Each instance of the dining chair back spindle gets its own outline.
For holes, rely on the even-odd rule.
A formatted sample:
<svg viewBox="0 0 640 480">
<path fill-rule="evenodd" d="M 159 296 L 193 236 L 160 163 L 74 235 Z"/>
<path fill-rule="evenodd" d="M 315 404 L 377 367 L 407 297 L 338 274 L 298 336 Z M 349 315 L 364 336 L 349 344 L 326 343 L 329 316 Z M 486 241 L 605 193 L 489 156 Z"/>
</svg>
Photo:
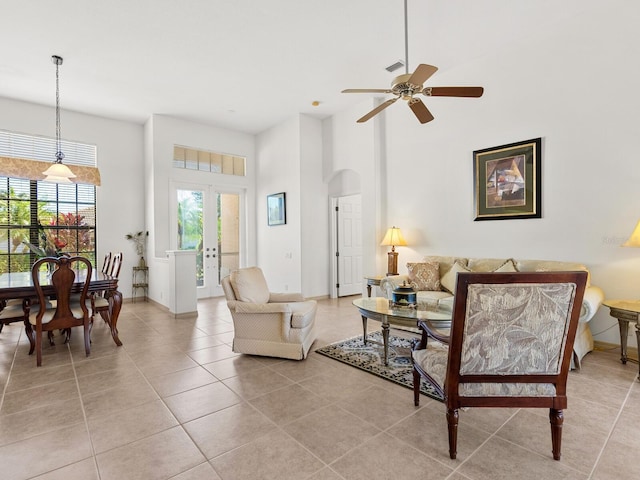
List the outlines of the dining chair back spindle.
<svg viewBox="0 0 640 480">
<path fill-rule="evenodd" d="M 112 277 L 118 278 L 119 276 L 120 271 L 123 258 L 123 256 L 122 252 L 120 252 L 113 254 L 112 257 L 111 269 L 109 273 Z"/>
<path fill-rule="evenodd" d="M 103 274 L 109 274 L 111 269 L 112 256 L 112 252 L 109 252 L 105 255 L 103 265 L 101 270 Z"/>
</svg>

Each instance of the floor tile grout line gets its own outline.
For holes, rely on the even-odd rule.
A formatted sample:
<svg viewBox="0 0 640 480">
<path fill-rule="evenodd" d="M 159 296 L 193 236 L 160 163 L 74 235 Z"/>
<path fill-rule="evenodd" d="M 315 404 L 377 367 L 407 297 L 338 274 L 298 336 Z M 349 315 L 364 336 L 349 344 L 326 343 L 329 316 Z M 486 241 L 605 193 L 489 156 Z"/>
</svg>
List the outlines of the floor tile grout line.
<svg viewBox="0 0 640 480">
<path fill-rule="evenodd" d="M 9 368 L 9 373 L 6 380 L 0 400 L 0 411 L 1 413 L 4 403 L 5 397 L 8 387 L 10 383 L 11 377 L 13 374 L 13 370 L 16 360 L 20 344 L 20 340 L 24 332 L 24 329 L 22 329 L 18 335 L 16 342 L 10 367 Z"/>
<path fill-rule="evenodd" d="M 631 383 L 627 390 L 627 393 L 624 399 L 619 408 L 616 417 L 612 423 L 604 443 L 600 450 L 592 468 L 589 474 L 588 479 L 592 478 L 596 470 L 602 456 L 619 421 L 621 415 L 634 387 L 636 379 L 634 378 Z"/>
<path fill-rule="evenodd" d="M 72 370 L 73 372 L 80 403 L 86 431 L 89 438 L 89 442 L 91 450 L 94 467 L 99 480 L 101 479 L 101 476 L 97 460 L 97 456 L 96 452 L 95 447 L 89 426 L 82 394 L 79 383 L 78 377 L 72 352 L 70 343 L 67 343 L 67 348 L 68 348 L 71 359 Z"/>
</svg>

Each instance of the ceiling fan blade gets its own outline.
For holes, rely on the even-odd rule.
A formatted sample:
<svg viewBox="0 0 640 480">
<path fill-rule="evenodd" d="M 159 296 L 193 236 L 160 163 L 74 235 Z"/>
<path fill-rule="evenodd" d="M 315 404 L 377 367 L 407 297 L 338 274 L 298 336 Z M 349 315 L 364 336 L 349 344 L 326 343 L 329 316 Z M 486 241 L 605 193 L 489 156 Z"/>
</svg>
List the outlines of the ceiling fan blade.
<svg viewBox="0 0 640 480">
<path fill-rule="evenodd" d="M 483 87 L 427 87 L 423 89 L 422 93 L 427 96 L 437 96 L 460 97 L 472 97 L 476 98 L 482 96 L 484 90 Z"/>
<path fill-rule="evenodd" d="M 341 92 L 342 93 L 391 93 L 391 90 L 387 89 L 346 89 Z"/>
<path fill-rule="evenodd" d="M 436 72 L 438 68 L 434 66 L 426 64 L 419 64 L 415 71 L 407 81 L 407 83 L 414 85 L 421 85 Z"/>
<path fill-rule="evenodd" d="M 358 118 L 357 123 L 361 123 L 365 122 L 398 100 L 399 97 L 396 97 L 386 101 L 359 119 Z"/>
<path fill-rule="evenodd" d="M 409 106 L 415 115 L 422 124 L 432 121 L 434 118 L 431 113 L 421 100 L 416 98 L 412 98 L 408 103 Z"/>
</svg>

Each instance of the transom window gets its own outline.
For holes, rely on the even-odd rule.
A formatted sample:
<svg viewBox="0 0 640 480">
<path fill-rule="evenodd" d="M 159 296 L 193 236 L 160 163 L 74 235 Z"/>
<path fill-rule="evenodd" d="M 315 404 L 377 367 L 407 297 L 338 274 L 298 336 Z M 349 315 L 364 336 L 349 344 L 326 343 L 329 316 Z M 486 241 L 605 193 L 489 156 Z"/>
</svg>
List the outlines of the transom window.
<svg viewBox="0 0 640 480">
<path fill-rule="evenodd" d="M 180 146 L 174 146 L 173 167 L 191 170 L 195 170 L 239 176 L 245 176 L 246 162 L 244 157 L 202 150 Z"/>
</svg>

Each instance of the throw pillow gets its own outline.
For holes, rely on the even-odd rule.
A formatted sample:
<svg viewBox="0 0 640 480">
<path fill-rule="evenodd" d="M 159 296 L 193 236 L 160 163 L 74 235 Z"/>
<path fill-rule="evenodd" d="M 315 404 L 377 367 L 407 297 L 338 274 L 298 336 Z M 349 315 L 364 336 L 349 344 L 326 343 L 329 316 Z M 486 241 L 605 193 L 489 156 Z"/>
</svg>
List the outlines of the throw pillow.
<svg viewBox="0 0 640 480">
<path fill-rule="evenodd" d="M 457 272 L 470 272 L 471 270 L 466 267 L 458 262 L 455 262 L 452 267 L 445 275 L 441 277 L 440 282 L 443 288 L 450 293 L 454 295 L 457 279 Z"/>
<path fill-rule="evenodd" d="M 499 272 L 497 273 L 504 272 L 518 272 L 518 271 L 514 263 L 513 259 L 508 259 L 508 260 L 504 262 L 501 266 L 494 270 L 494 272 Z"/>
<path fill-rule="evenodd" d="M 435 262 L 430 262 L 428 263 L 407 263 L 408 277 L 411 287 L 417 291 L 440 291 L 440 284 L 439 263 Z"/>
<path fill-rule="evenodd" d="M 255 303 L 268 303 L 270 295 L 266 281 L 260 268 L 256 267 L 249 267 L 233 271 L 230 278 L 232 287 L 238 300 L 242 302 Z"/>
</svg>

